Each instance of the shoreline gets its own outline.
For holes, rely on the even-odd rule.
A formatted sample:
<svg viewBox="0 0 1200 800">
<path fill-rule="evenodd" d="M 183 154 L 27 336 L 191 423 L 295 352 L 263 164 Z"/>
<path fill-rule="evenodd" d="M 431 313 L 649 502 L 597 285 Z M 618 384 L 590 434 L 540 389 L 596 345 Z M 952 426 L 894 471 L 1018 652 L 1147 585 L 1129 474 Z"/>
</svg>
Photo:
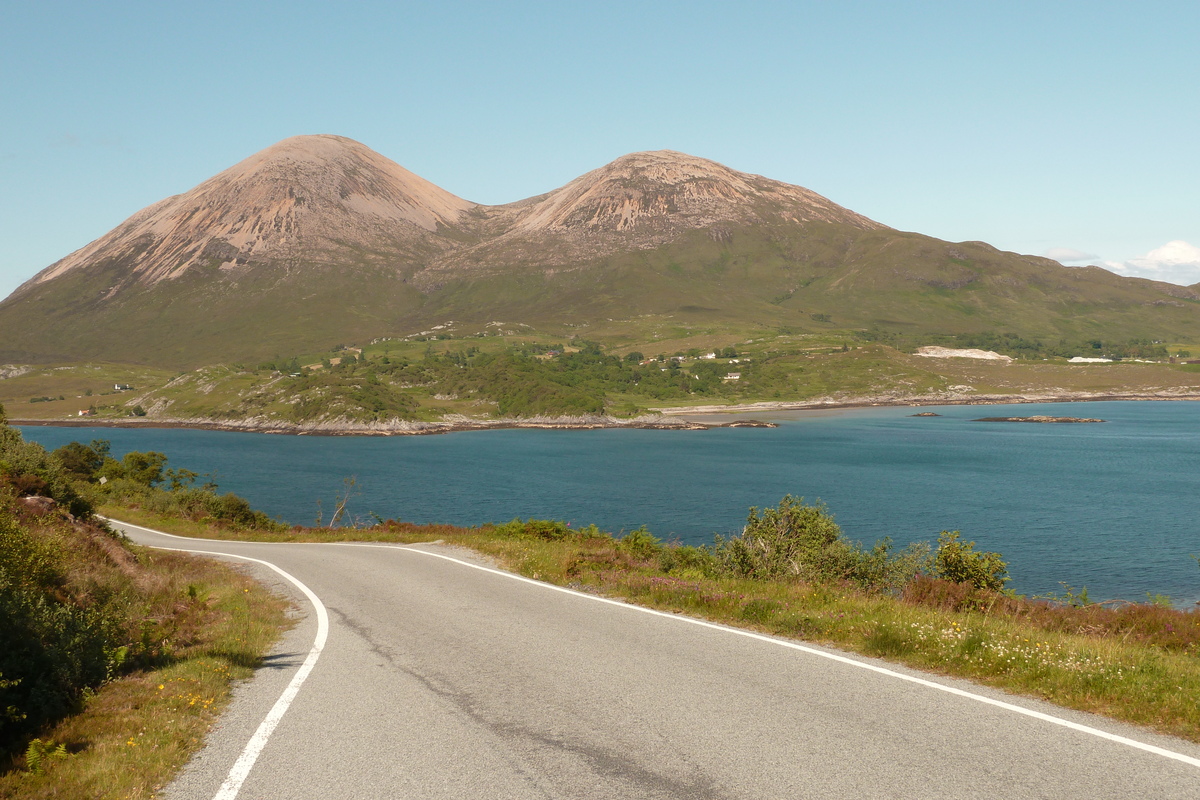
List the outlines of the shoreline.
<svg viewBox="0 0 1200 800">
<path fill-rule="evenodd" d="M 732 405 L 715 405 L 664 407 L 652 409 L 657 413 L 669 416 L 677 416 L 786 411 L 829 410 L 877 407 L 896 407 L 1006 405 L 1083 402 L 1128 401 L 1200 401 L 1200 393 L 1164 391 L 1103 392 L 1071 392 L 1011 394 L 997 394 L 929 396 L 900 396 L 886 395 L 849 398 L 823 398 L 801 401 L 769 401 Z"/>
<path fill-rule="evenodd" d="M 434 422 L 418 422 L 401 420 L 367 423 L 339 420 L 310 423 L 287 423 L 271 420 L 163 419 L 159 420 L 86 418 L 26 420 L 10 418 L 9 425 L 32 427 L 157 429 L 187 429 L 303 436 L 397 436 L 430 435 L 458 432 L 515 429 L 548 429 L 579 430 L 619 428 L 677 430 L 706 430 L 712 427 L 745 426 L 733 420 L 726 424 L 707 424 L 659 415 L 627 419 L 604 417 L 572 417 L 484 420 L 466 418 Z M 761 423 L 765 426 L 776 427 L 772 424 Z"/>
<path fill-rule="evenodd" d="M 546 429 L 579 430 L 602 429 L 703 430 L 727 427 L 777 427 L 774 423 L 745 419 L 746 415 L 761 412 L 834 410 L 879 407 L 911 407 L 965 405 L 1009 405 L 1082 402 L 1127 401 L 1200 401 L 1200 393 L 1162 391 L 1154 392 L 1074 392 L 982 395 L 918 396 L 887 395 L 790 401 L 765 401 L 745 404 L 666 407 L 652 409 L 649 414 L 627 419 L 606 416 L 544 417 L 488 420 L 463 417 L 435 422 L 394 421 L 366 423 L 345 420 L 333 420 L 314 423 L 287 423 L 274 420 L 166 419 L 122 418 L 9 419 L 9 425 L 38 427 L 193 429 L 285 435 L 364 436 L 429 435 L 458 432 L 515 429 Z M 736 417 L 722 422 L 688 419 L 700 415 Z"/>
</svg>

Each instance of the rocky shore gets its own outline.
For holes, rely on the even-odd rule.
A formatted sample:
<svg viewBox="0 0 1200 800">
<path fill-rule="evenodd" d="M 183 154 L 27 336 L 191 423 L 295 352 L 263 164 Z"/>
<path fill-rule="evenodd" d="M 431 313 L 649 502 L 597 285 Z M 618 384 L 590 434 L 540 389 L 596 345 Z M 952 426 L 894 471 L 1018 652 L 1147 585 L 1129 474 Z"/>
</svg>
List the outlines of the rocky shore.
<svg viewBox="0 0 1200 800">
<path fill-rule="evenodd" d="M 1095 418 L 1065 417 L 1060 417 L 1040 415 L 1021 417 L 990 417 L 980 418 L 972 421 L 985 422 L 1013 422 L 1036 423 L 1099 423 L 1106 422 L 1106 420 Z"/>
<path fill-rule="evenodd" d="M 1115 401 L 1200 401 L 1200 393 L 1190 388 L 1183 390 L 1167 389 L 1155 391 L 1105 392 L 1040 392 L 1001 394 L 982 394 L 949 392 L 921 395 L 886 394 L 856 397 L 837 395 L 802 401 L 773 401 L 733 405 L 717 405 L 666 407 L 654 409 L 657 413 L 673 416 L 680 416 L 785 411 L 900 406 L 1001 405 Z"/>
<path fill-rule="evenodd" d="M 779 427 L 774 423 L 740 419 L 722 423 L 703 423 L 665 415 L 653 414 L 626 419 L 600 415 L 493 419 L 475 419 L 467 417 L 451 417 L 438 421 L 393 420 L 369 422 L 341 419 L 296 423 L 262 418 L 232 419 L 197 418 L 74 418 L 59 420 L 9 420 L 13 425 L 59 427 L 166 428 L 181 428 L 294 435 L 358 436 L 424 435 L 467 431 L 504 429 L 592 429 L 615 428 L 677 430 L 705 430 L 722 427 Z"/>
<path fill-rule="evenodd" d="M 748 419 L 747 415 L 762 412 L 805 410 L 827 410 L 871 407 L 949 405 L 1003 405 L 1109 401 L 1200 401 L 1200 392 L 1166 390 L 1152 391 L 1090 393 L 1084 392 L 1033 392 L 1025 394 L 975 394 L 943 393 L 928 395 L 888 394 L 856 397 L 839 395 L 802 401 L 775 401 L 744 404 L 663 407 L 638 417 L 624 418 L 600 415 L 483 419 L 455 415 L 436 421 L 391 420 L 364 422 L 343 418 L 299 423 L 260 417 L 241 419 L 154 417 L 124 418 L 10 419 L 11 424 L 33 426 L 157 428 L 183 428 L 299 435 L 366 435 L 370 436 L 423 435 L 464 431 L 520 428 L 537 429 L 586 429 L 619 428 L 677 430 L 703 430 L 722 427 L 778 427 L 774 423 Z M 1103 421 L 1081 418 L 1031 417 L 988 418 L 1009 421 Z M 728 420 L 694 419 L 699 416 L 727 416 Z"/>
</svg>

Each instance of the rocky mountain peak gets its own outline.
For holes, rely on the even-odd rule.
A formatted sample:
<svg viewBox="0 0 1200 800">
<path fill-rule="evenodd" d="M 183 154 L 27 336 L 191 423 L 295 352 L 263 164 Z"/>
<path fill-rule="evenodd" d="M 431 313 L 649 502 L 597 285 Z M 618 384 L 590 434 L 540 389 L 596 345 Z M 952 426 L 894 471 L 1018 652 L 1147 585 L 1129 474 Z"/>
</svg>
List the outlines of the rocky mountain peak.
<svg viewBox="0 0 1200 800">
<path fill-rule="evenodd" d="M 475 205 L 440 188 L 354 140 L 334 135 L 307 135 L 288 138 L 248 158 L 196 188 L 211 194 L 219 194 L 230 188 L 243 195 L 249 186 L 251 196 L 244 198 L 284 210 L 307 204 L 352 215 L 360 214 L 377 219 L 408 222 L 429 231 L 436 231 L 439 225 L 454 225 L 462 212 Z"/>
<path fill-rule="evenodd" d="M 868 230 L 883 227 L 806 189 L 734 170 L 716 162 L 669 150 L 631 153 L 583 176 L 544 197 L 516 226 L 518 232 L 585 230 L 653 233 L 705 227 L 717 222 L 772 218 L 799 221 L 845 222 Z"/>
<path fill-rule="evenodd" d="M 403 252 L 423 243 L 442 226 L 454 226 L 465 211 L 476 205 L 451 194 L 355 141 L 330 134 L 290 137 L 249 157 L 186 192 L 143 209 L 108 234 L 47 268 L 29 283 L 37 284 L 98 262 L 124 263 L 129 279 L 145 284 L 173 278 L 198 265 L 231 270 L 253 263 L 320 259 L 344 250 L 347 244 L 368 250 Z"/>
</svg>

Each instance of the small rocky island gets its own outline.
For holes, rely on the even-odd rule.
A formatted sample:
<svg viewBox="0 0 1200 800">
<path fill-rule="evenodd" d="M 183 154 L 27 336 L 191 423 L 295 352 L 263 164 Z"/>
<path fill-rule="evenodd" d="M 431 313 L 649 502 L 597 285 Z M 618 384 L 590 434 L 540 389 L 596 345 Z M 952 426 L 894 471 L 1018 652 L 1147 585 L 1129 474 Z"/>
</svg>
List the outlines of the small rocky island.
<svg viewBox="0 0 1200 800">
<path fill-rule="evenodd" d="M 1099 423 L 1106 422 L 1106 420 L 1094 418 L 1064 417 L 1056 417 L 1052 416 L 1036 415 L 1037 416 L 1017 417 L 987 417 L 974 420 L 984 422 L 1017 422 L 1040 423 Z"/>
<path fill-rule="evenodd" d="M 909 416 L 913 417 L 940 417 L 941 415 L 934 412 L 921 412 Z"/>
</svg>

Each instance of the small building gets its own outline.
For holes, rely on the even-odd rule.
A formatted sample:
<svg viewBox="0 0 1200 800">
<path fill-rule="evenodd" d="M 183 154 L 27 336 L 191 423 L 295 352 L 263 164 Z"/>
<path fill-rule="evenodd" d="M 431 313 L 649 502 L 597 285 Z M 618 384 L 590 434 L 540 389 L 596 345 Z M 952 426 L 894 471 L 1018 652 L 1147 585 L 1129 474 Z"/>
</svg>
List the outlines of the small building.
<svg viewBox="0 0 1200 800">
<path fill-rule="evenodd" d="M 735 372 L 731 372 L 726 374 L 723 378 L 723 380 L 730 381 L 735 381 L 740 380 L 740 373 Z"/>
</svg>

